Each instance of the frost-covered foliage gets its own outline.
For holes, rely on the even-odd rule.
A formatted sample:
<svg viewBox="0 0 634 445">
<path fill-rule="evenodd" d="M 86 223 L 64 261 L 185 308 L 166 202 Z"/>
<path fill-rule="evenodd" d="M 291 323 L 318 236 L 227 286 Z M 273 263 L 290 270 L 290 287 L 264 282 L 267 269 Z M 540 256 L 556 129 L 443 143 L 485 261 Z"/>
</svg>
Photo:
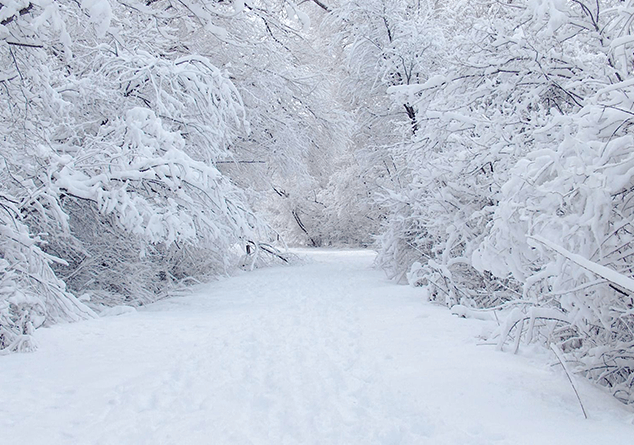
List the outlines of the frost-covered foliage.
<svg viewBox="0 0 634 445">
<path fill-rule="evenodd" d="M 410 135 L 400 143 L 370 149 L 393 162 L 399 171 L 373 195 L 388 214 L 381 238 L 380 264 L 396 279 L 407 279 L 414 285 L 428 285 L 430 298 L 452 306 L 500 311 L 500 345 L 508 340 L 556 342 L 579 365 L 577 369 L 607 387 L 624 402 L 634 401 L 634 303 L 631 290 L 623 286 L 622 279 L 634 276 L 631 267 L 633 170 L 631 164 L 632 141 L 631 132 L 632 99 L 631 17 L 633 12 L 631 2 L 599 1 L 516 0 L 509 2 L 451 2 L 445 6 L 434 2 L 390 2 L 391 9 L 378 2 L 347 2 L 345 8 L 372 13 L 376 20 L 355 21 L 348 14 L 340 25 L 350 35 L 365 25 L 360 38 L 349 44 L 350 66 L 374 66 L 372 77 L 372 92 L 364 102 L 384 108 L 383 116 L 389 115 L 388 97 L 394 106 L 405 108 Z M 416 37 L 425 41 L 424 32 L 443 43 L 444 48 L 428 45 L 402 46 L 395 59 L 390 56 L 398 39 L 385 29 L 406 29 L 408 44 L 422 16 L 426 29 Z M 382 125 L 374 121 L 378 142 L 387 134 Z M 402 80 L 408 66 L 417 74 Z M 414 63 L 428 56 L 434 63 Z"/>
</svg>

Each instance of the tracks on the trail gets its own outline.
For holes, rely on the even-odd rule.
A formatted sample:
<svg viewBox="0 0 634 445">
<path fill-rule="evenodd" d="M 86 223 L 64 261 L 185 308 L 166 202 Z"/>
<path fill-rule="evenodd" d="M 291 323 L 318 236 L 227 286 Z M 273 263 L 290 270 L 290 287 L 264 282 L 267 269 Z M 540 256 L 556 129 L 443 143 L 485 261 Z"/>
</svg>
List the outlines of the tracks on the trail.
<svg viewBox="0 0 634 445">
<path fill-rule="evenodd" d="M 192 295 L 165 300 L 135 313 L 37 331 L 39 352 L 0 358 L 0 443 L 118 445 L 364 444 L 460 445 L 471 444 L 593 444 L 630 445 L 634 432 L 627 410 L 589 384 L 581 384 L 591 421 L 584 421 L 563 374 L 548 368 L 545 352 L 523 357 L 499 353 L 491 347 L 475 345 L 484 322 L 453 318 L 447 310 L 422 301 L 420 290 L 388 283 L 380 271 L 372 270 L 373 253 L 365 251 L 306 251 L 306 264 L 255 271 L 201 287 Z"/>
</svg>

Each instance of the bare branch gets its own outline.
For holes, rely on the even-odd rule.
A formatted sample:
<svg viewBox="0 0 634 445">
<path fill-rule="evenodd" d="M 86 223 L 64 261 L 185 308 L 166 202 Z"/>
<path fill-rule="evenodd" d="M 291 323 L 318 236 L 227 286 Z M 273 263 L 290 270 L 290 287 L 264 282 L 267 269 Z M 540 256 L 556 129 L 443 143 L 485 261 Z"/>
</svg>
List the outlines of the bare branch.
<svg viewBox="0 0 634 445">
<path fill-rule="evenodd" d="M 331 12 L 332 10 L 332 9 L 323 3 L 319 0 L 312 0 L 314 3 L 323 9 L 327 12 Z"/>
<path fill-rule="evenodd" d="M 1 25 L 5 26 L 9 24 L 15 20 L 18 16 L 26 15 L 27 14 L 32 10 L 34 6 L 33 3 L 28 3 L 30 4 L 26 7 L 20 10 L 17 15 L 14 15 L 7 18 L 1 21 L 0 22 Z"/>
<path fill-rule="evenodd" d="M 26 47 L 35 48 L 43 48 L 43 45 L 41 44 L 36 44 L 21 42 L 6 41 L 7 44 L 9 45 Z"/>
</svg>

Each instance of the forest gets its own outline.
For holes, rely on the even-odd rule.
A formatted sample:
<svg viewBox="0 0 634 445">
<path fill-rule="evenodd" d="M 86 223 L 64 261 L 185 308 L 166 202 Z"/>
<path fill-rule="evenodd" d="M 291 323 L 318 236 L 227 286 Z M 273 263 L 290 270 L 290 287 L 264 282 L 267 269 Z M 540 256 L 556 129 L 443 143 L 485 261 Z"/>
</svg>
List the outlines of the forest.
<svg viewBox="0 0 634 445">
<path fill-rule="evenodd" d="M 559 351 L 574 371 L 599 384 L 624 403 L 634 403 L 634 0 L 0 0 L 0 355 L 33 350 L 32 333 L 40 327 L 91 318 L 113 305 L 144 306 L 181 288 L 229 274 L 289 261 L 285 246 L 376 248 L 378 264 L 394 282 L 419 287 L 421 298 L 444 305 L 458 316 L 499 320 L 492 338 L 499 349 L 514 352 L 528 344 L 541 344 Z"/>
</svg>

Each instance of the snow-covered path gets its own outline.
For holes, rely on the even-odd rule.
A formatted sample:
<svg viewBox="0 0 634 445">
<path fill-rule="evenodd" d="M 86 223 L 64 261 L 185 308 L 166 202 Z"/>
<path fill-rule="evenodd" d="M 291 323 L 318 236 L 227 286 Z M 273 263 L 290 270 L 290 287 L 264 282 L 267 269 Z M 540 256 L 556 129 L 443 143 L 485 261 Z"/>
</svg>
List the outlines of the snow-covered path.
<svg viewBox="0 0 634 445">
<path fill-rule="evenodd" d="M 206 286 L 193 295 L 166 300 L 134 313 L 41 330 L 36 334 L 40 347 L 36 353 L 0 357 L 0 444 L 56 445 L 109 444 L 116 445 L 215 444 L 415 444 L 419 445 L 518 444 L 589 444 L 634 445 L 633 412 L 585 382 L 579 384 L 590 419 L 585 421 L 569 384 L 559 369 L 549 367 L 547 351 L 518 356 L 496 352 L 492 346 L 477 346 L 477 339 L 484 322 L 455 318 L 445 309 L 423 302 L 417 289 L 394 285 L 370 267 L 374 256 L 368 251 L 313 251 L 306 265 L 260 270 Z"/>
</svg>

